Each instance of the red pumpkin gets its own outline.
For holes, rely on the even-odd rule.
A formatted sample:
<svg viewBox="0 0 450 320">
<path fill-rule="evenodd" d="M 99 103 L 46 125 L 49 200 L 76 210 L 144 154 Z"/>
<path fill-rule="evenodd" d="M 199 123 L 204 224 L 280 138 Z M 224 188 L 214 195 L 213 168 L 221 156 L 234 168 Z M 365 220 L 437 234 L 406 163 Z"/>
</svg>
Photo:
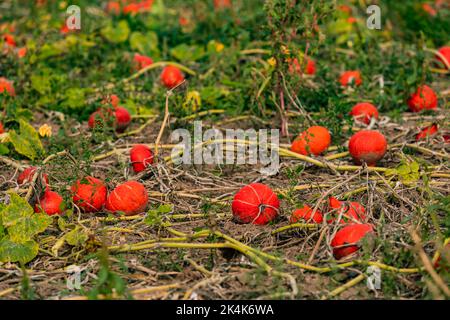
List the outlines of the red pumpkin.
<svg viewBox="0 0 450 320">
<path fill-rule="evenodd" d="M 179 25 L 183 27 L 183 26 L 187 26 L 189 23 L 189 19 L 183 16 L 180 16 L 179 19 Z"/>
<path fill-rule="evenodd" d="M 150 57 L 142 55 L 136 53 L 134 56 L 133 61 L 133 69 L 136 71 L 140 70 L 144 68 L 153 64 L 153 60 Z"/>
<path fill-rule="evenodd" d="M 26 47 L 22 47 L 17 50 L 17 54 L 18 58 L 24 58 L 26 56 L 27 52 L 27 48 Z"/>
<path fill-rule="evenodd" d="M 120 3 L 116 1 L 109 1 L 106 6 L 105 9 L 105 10 L 107 13 L 116 15 L 120 14 Z"/>
<path fill-rule="evenodd" d="M 51 191 L 47 188 L 43 196 L 38 202 L 35 206 L 34 211 L 38 213 L 39 212 L 43 212 L 50 216 L 54 215 L 58 215 L 62 214 L 65 208 L 64 202 L 62 197 L 58 193 Z"/>
<path fill-rule="evenodd" d="M 433 124 L 433 125 L 423 128 L 416 136 L 416 141 L 422 140 L 427 138 L 428 136 L 432 136 L 436 134 L 438 132 L 438 128 L 437 124 Z"/>
<path fill-rule="evenodd" d="M 118 96 L 114 94 L 110 96 L 110 101 L 111 105 L 115 108 L 117 108 L 120 100 Z"/>
<path fill-rule="evenodd" d="M 234 197 L 232 204 L 232 211 L 235 218 L 242 223 L 250 223 L 258 225 L 264 225 L 276 218 L 279 210 L 280 203 L 276 194 L 272 191 L 270 187 L 260 183 L 252 183 L 241 188 Z"/>
<path fill-rule="evenodd" d="M 115 108 L 117 108 L 120 101 L 120 99 L 117 95 L 113 94 L 109 96 L 102 100 L 102 104 L 110 104 Z"/>
<path fill-rule="evenodd" d="M 293 142 L 291 146 L 291 150 L 297 153 L 304 155 L 308 155 L 312 154 L 315 155 L 319 155 L 328 149 L 331 142 L 331 136 L 327 128 L 320 126 L 312 126 L 300 134 Z"/>
<path fill-rule="evenodd" d="M 111 108 L 100 108 L 91 114 L 88 120 L 88 127 L 93 128 L 98 126 L 102 127 L 104 123 L 108 123 L 109 121 L 114 122 L 114 118 L 113 109 Z"/>
<path fill-rule="evenodd" d="M 361 85 L 362 84 L 362 80 L 360 72 L 356 70 L 352 70 L 354 71 L 347 71 L 341 74 L 340 79 L 340 84 L 345 87 L 353 84 L 357 86 Z"/>
<path fill-rule="evenodd" d="M 363 162 L 367 163 L 368 166 L 375 166 L 376 162 L 383 158 L 386 152 L 387 148 L 387 143 L 384 135 L 377 131 L 371 130 L 363 130 L 354 134 L 351 138 L 349 142 L 349 151 L 354 160 L 356 164 L 360 165 Z"/>
<path fill-rule="evenodd" d="M 306 205 L 303 206 L 303 207 L 294 211 L 290 219 L 290 223 L 295 223 L 303 220 L 304 221 L 308 223 L 314 223 L 321 224 L 323 221 L 323 216 L 321 212 L 317 210 L 316 211 L 312 216 L 313 210 L 310 206 Z"/>
<path fill-rule="evenodd" d="M 131 121 L 131 116 L 127 109 L 121 107 L 111 108 L 101 108 L 92 113 L 88 121 L 88 127 L 92 128 L 103 125 L 104 122 L 109 123 L 107 122 L 112 121 L 112 125 L 115 127 L 118 132 L 123 132 Z M 113 103 L 113 101 L 110 102 Z"/>
<path fill-rule="evenodd" d="M 18 184 L 21 185 L 25 183 L 31 182 L 32 179 L 37 168 L 33 166 L 31 166 L 27 168 L 18 176 L 17 181 Z M 42 177 L 46 185 L 47 184 L 48 186 L 48 176 L 47 174 L 43 174 Z"/>
<path fill-rule="evenodd" d="M 115 110 L 116 124 L 116 128 L 118 132 L 123 132 L 131 122 L 131 116 L 127 109 L 123 107 L 116 107 Z"/>
<path fill-rule="evenodd" d="M 4 133 L 5 131 L 2 123 L 0 121 L 0 134 Z"/>
<path fill-rule="evenodd" d="M 4 40 L 7 45 L 12 47 L 16 47 L 16 42 L 13 36 L 9 34 L 5 34 L 3 37 Z"/>
<path fill-rule="evenodd" d="M 418 88 L 415 93 L 412 94 L 408 101 L 408 106 L 412 112 L 419 112 L 425 109 L 432 110 L 437 108 L 438 103 L 438 99 L 436 94 L 433 89 L 426 85 L 423 85 Z"/>
<path fill-rule="evenodd" d="M 64 34 L 63 35 L 70 33 L 72 30 L 69 29 L 66 23 L 64 23 L 60 28 L 60 34 Z"/>
<path fill-rule="evenodd" d="M 105 184 L 100 180 L 90 176 L 88 176 L 83 179 L 77 181 L 71 188 L 73 195 L 73 202 L 85 212 L 97 212 L 101 210 L 106 201 L 107 195 L 107 188 Z"/>
<path fill-rule="evenodd" d="M 136 173 L 146 170 L 144 169 L 153 163 L 153 154 L 149 147 L 145 145 L 139 144 L 141 145 L 135 145 L 130 151 L 130 158 L 133 168 L 134 172 Z"/>
<path fill-rule="evenodd" d="M 437 15 L 437 11 L 428 3 L 423 3 L 422 5 L 422 9 L 426 12 L 431 16 L 433 16 L 433 17 Z"/>
<path fill-rule="evenodd" d="M 231 8 L 232 6 L 231 0 L 214 0 L 214 7 L 216 10 L 220 10 L 228 8 Z"/>
<path fill-rule="evenodd" d="M 360 246 L 360 243 L 366 235 L 371 234 L 375 234 L 372 225 L 368 224 L 351 224 L 345 226 L 337 232 L 331 242 L 331 245 L 333 249 L 333 254 L 336 259 L 339 260 L 359 250 Z"/>
<path fill-rule="evenodd" d="M 126 14 L 130 13 L 131 14 L 135 14 L 143 12 L 147 12 L 150 11 L 153 3 L 153 0 L 145 0 L 137 2 L 132 2 L 123 7 L 123 13 Z"/>
<path fill-rule="evenodd" d="M 306 64 L 304 72 L 305 73 L 309 75 L 314 75 L 316 71 L 316 66 L 314 60 L 310 59 L 311 58 L 306 58 Z M 293 62 L 289 64 L 289 72 L 292 73 L 297 73 L 302 74 L 300 64 L 297 58 L 295 58 L 291 61 Z"/>
<path fill-rule="evenodd" d="M 378 119 L 379 116 L 377 108 L 372 104 L 370 103 L 359 103 L 354 106 L 353 107 L 350 113 L 354 118 L 356 120 L 362 122 L 366 124 L 369 124 L 372 118 Z"/>
<path fill-rule="evenodd" d="M 450 46 L 444 46 L 438 50 L 440 54 L 444 57 L 448 65 L 450 66 Z M 443 60 L 440 56 L 436 56 L 436 57 L 439 61 L 443 63 L 444 67 L 446 66 L 446 65 Z"/>
<path fill-rule="evenodd" d="M 107 198 L 106 205 L 106 209 L 111 212 L 115 213 L 122 212 L 126 215 L 131 215 L 141 213 L 146 209 L 148 202 L 148 194 L 144 186 L 140 183 L 136 181 L 129 181 L 119 185 L 111 192 Z"/>
<path fill-rule="evenodd" d="M 351 14 L 352 12 L 352 8 L 350 6 L 346 5 L 339 5 L 337 8 L 338 11 L 348 14 Z"/>
<path fill-rule="evenodd" d="M 184 81 L 184 76 L 182 72 L 177 67 L 169 65 L 164 68 L 161 74 L 161 80 L 164 85 L 165 86 L 169 89 L 171 89 L 175 87 Z"/>
<path fill-rule="evenodd" d="M 7 78 L 0 77 L 0 95 L 4 92 L 6 91 L 10 96 L 15 96 L 15 91 L 13 86 L 11 82 L 6 79 Z"/>
<path fill-rule="evenodd" d="M 329 206 L 332 210 L 331 214 L 331 218 L 327 219 L 327 223 L 334 223 L 335 219 L 341 217 L 339 223 L 343 224 L 350 223 L 354 223 L 356 219 L 356 221 L 362 221 L 366 219 L 365 213 L 365 209 L 360 203 L 356 202 L 350 202 L 347 204 L 333 197 L 329 197 Z"/>
</svg>

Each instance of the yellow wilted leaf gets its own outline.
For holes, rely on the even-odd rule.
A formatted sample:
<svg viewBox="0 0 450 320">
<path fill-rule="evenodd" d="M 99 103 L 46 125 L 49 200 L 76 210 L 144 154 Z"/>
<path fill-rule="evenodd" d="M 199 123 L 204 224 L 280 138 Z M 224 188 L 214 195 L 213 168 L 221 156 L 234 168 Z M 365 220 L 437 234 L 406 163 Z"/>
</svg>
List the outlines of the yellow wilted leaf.
<svg viewBox="0 0 450 320">
<path fill-rule="evenodd" d="M 188 111 L 195 112 L 201 107 L 201 97 L 199 92 L 194 90 L 187 92 L 186 98 L 183 104 L 183 108 Z"/>
</svg>

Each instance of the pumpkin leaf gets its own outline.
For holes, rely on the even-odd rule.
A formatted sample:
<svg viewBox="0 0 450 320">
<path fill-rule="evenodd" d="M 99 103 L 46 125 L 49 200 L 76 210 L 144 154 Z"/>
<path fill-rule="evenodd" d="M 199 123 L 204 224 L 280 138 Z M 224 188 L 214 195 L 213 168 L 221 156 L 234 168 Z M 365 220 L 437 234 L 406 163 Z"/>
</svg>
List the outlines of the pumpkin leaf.
<svg viewBox="0 0 450 320">
<path fill-rule="evenodd" d="M 189 61 L 195 61 L 200 59 L 205 55 L 205 51 L 203 47 L 193 45 L 191 46 L 187 46 L 189 45 L 183 43 L 177 46 L 170 50 L 170 54 L 174 57 L 180 61 L 186 62 Z"/>
<path fill-rule="evenodd" d="M 23 155 L 32 160 L 37 158 L 44 154 L 44 150 L 42 144 L 36 131 L 31 125 L 22 119 L 19 120 L 20 128 L 20 134 L 17 134 L 14 129 L 9 132 L 9 138 L 15 149 L 19 154 Z"/>
<path fill-rule="evenodd" d="M 110 23 L 105 27 L 101 29 L 101 35 L 105 37 L 109 42 L 116 43 L 121 43 L 126 41 L 127 40 L 130 33 L 130 29 L 128 24 L 126 20 L 122 20 L 116 25 L 118 26 L 114 26 Z"/>
<path fill-rule="evenodd" d="M 66 234 L 65 239 L 68 244 L 73 246 L 77 246 L 81 245 L 87 241 L 88 240 L 88 236 L 86 233 L 82 228 L 77 226 L 77 227 L 72 230 L 68 233 Z"/>
<path fill-rule="evenodd" d="M 389 176 L 398 176 L 399 179 L 404 182 L 414 182 L 420 179 L 420 166 L 418 162 L 414 161 L 410 161 L 404 160 L 394 169 L 389 169 L 386 171 L 386 175 Z"/>
<path fill-rule="evenodd" d="M 10 201 L 9 205 L 0 207 L 0 262 L 19 262 L 26 263 L 32 260 L 38 254 L 39 245 L 33 239 L 34 236 L 46 230 L 52 221 L 51 217 L 43 214 L 34 213 L 33 209 L 25 199 L 14 193 L 10 193 Z"/>
<path fill-rule="evenodd" d="M 8 229 L 8 233 L 11 240 L 19 242 L 24 241 L 33 237 L 33 236 L 46 230 L 49 225 L 51 224 L 52 220 L 49 216 L 42 214 L 37 214 L 33 213 L 32 216 L 26 217 L 21 218 L 21 221 Z"/>
<path fill-rule="evenodd" d="M 157 226 L 161 224 L 162 222 L 162 216 L 169 213 L 173 211 L 173 206 L 169 204 L 162 204 L 156 209 L 149 210 L 144 220 L 144 223 L 150 226 Z"/>
<path fill-rule="evenodd" d="M 158 47 L 158 37 L 156 33 L 151 31 L 144 34 L 140 32 L 133 32 L 130 37 L 130 45 L 133 50 L 137 51 L 142 54 L 150 56 L 153 58 L 159 58 L 160 54 Z"/>
<path fill-rule="evenodd" d="M 9 148 L 4 144 L 0 144 L 0 155 L 7 155 L 9 152 Z"/>
<path fill-rule="evenodd" d="M 18 242 L 24 242 L 30 239 L 37 234 L 45 231 L 52 221 L 51 217 L 41 214 L 34 213 L 33 209 L 25 199 L 14 193 L 10 194 L 10 204 L 1 211 L 0 214 L 3 226 L 7 229 L 10 240 Z"/>
<path fill-rule="evenodd" d="M 47 93 L 51 91 L 51 79 L 49 76 L 43 75 L 39 75 L 35 74 L 31 76 L 31 84 L 32 88 L 39 92 L 41 95 L 45 95 Z"/>
<path fill-rule="evenodd" d="M 70 109 L 78 109 L 85 106 L 85 89 L 77 88 L 70 88 L 66 91 L 65 95 L 65 99 L 62 105 Z"/>
<path fill-rule="evenodd" d="M 0 240 L 0 261 L 5 262 L 15 262 L 26 263 L 32 260 L 37 254 L 39 249 L 39 245 L 33 240 L 29 240 L 23 243 L 19 243 L 12 241 L 7 238 L 3 238 L 5 239 Z"/>
</svg>

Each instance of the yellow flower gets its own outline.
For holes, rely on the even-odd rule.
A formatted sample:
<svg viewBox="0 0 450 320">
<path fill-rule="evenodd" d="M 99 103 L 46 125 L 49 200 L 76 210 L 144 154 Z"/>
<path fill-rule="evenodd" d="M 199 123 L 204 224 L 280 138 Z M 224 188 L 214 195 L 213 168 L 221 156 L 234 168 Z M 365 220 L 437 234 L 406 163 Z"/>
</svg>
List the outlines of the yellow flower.
<svg viewBox="0 0 450 320">
<path fill-rule="evenodd" d="M 282 47 L 281 45 L 281 49 L 283 53 L 283 54 L 288 55 L 290 54 L 290 49 L 283 45 Z"/>
<path fill-rule="evenodd" d="M 198 110 L 201 106 L 201 97 L 199 92 L 194 90 L 188 92 L 184 104 L 183 102 L 183 107 L 185 110 L 194 112 Z"/>
<path fill-rule="evenodd" d="M 224 44 L 223 44 L 219 42 L 218 41 L 215 45 L 215 48 L 216 52 L 220 52 L 225 48 Z"/>
<path fill-rule="evenodd" d="M 275 67 L 276 65 L 276 59 L 273 57 L 272 57 L 267 60 L 267 61 L 270 66 Z"/>
<path fill-rule="evenodd" d="M 43 137 L 51 137 L 52 133 L 52 129 L 50 125 L 45 124 L 41 126 L 38 131 L 40 136 Z"/>
</svg>

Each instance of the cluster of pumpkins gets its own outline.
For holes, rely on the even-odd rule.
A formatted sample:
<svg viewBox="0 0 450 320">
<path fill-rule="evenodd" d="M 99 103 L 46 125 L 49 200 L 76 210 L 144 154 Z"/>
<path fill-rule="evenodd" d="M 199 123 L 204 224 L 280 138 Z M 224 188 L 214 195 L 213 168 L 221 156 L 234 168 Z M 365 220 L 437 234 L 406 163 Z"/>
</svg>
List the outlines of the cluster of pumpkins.
<svg viewBox="0 0 450 320">
<path fill-rule="evenodd" d="M 143 212 L 148 205 L 148 194 L 143 184 L 136 181 L 128 181 L 117 186 L 109 193 L 106 184 L 99 179 L 89 176 L 77 181 L 71 188 L 73 203 L 84 212 L 97 212 L 105 209 L 110 212 L 131 215 Z M 293 223 L 301 221 L 316 223 L 334 223 L 337 218 L 342 226 L 334 236 L 330 244 L 336 258 L 340 259 L 357 251 L 361 240 L 368 234 L 374 234 L 374 229 L 372 225 L 365 223 L 365 208 L 357 202 L 344 203 L 330 196 L 329 203 L 329 210 L 326 215 L 306 205 L 294 211 L 290 220 Z M 253 183 L 245 186 L 235 194 L 232 204 L 232 211 L 235 218 L 242 223 L 250 223 L 260 225 L 266 224 L 277 217 L 280 204 L 278 197 L 268 186 L 258 183 Z M 387 143 L 383 134 L 374 130 L 362 130 L 353 135 L 349 141 L 349 151 L 356 164 L 365 163 L 369 166 L 374 166 L 386 153 Z M 300 134 L 292 144 L 291 150 L 304 155 L 319 155 L 328 149 L 331 142 L 331 135 L 325 127 L 312 126 Z M 110 106 L 98 109 L 89 117 L 88 124 L 91 128 L 104 123 L 105 119 L 112 119 L 113 125 L 118 132 L 123 132 L 132 120 L 128 110 L 119 105 L 119 98 L 113 94 L 107 102 Z M 53 215 L 63 213 L 65 205 L 62 197 L 58 193 L 51 190 L 47 175 L 42 174 L 40 178 L 45 185 L 45 192 L 35 205 L 35 211 Z M 408 101 L 409 108 L 413 112 L 436 109 L 438 101 L 436 94 L 428 85 L 422 85 L 412 94 Z M 153 153 L 146 145 L 135 145 L 129 153 L 134 172 L 140 172 L 153 163 Z M 363 102 L 355 105 L 350 113 L 358 121 L 368 124 L 379 117 L 377 108 L 371 103 Z M 184 74 L 176 66 L 168 65 L 163 70 L 160 77 L 163 85 L 170 90 L 184 81 Z M 362 78 L 359 71 L 345 71 L 339 80 L 343 87 L 353 85 L 358 86 L 362 84 Z M 152 58 L 137 54 L 133 58 L 133 68 L 137 71 L 153 64 Z M 18 176 L 18 183 L 22 184 L 30 181 L 36 172 L 36 167 L 29 167 Z M 0 78 L 0 94 L 6 92 L 12 96 L 16 95 L 11 82 L 4 78 Z M 436 124 L 421 130 L 415 138 L 419 140 L 436 133 L 438 129 Z M 315 74 L 315 62 L 307 57 L 305 73 Z M 438 50 L 446 60 L 450 62 L 450 47 L 445 47 Z M 300 65 L 295 58 L 290 68 L 291 72 L 299 72 Z M 0 134 L 5 131 L 0 122 Z"/>
<path fill-rule="evenodd" d="M 317 224 L 325 223 L 330 224 L 337 222 L 343 226 L 335 235 L 330 243 L 333 249 L 333 253 L 336 259 L 340 259 L 349 255 L 355 252 L 359 249 L 358 243 L 368 234 L 374 234 L 374 227 L 370 224 L 362 223 L 365 219 L 365 209 L 359 202 L 343 202 L 333 197 L 329 198 L 328 212 L 324 214 L 318 210 L 312 208 L 306 204 L 293 212 L 290 218 L 290 223 L 305 222 Z M 235 195 L 232 204 L 232 211 L 235 218 L 242 223 L 250 223 L 258 225 L 264 225 L 275 219 L 278 215 L 280 204 L 278 197 L 267 185 L 259 183 L 253 183 L 243 187 Z"/>
<path fill-rule="evenodd" d="M 375 235 L 374 226 L 366 222 L 365 209 L 359 202 L 343 202 L 333 197 L 329 197 L 328 210 L 325 214 L 306 205 L 294 211 L 290 219 L 290 223 L 307 222 L 320 224 L 325 223 L 335 223 L 337 218 L 342 226 L 334 235 L 330 243 L 335 259 L 341 259 L 352 254 L 358 250 L 362 239 L 369 235 Z M 278 216 L 280 203 L 276 194 L 266 185 L 259 183 L 253 183 L 244 187 L 235 195 L 232 205 L 233 214 L 240 222 L 261 225 L 267 224 Z M 383 158 L 387 149 L 387 141 L 383 134 L 375 130 L 361 130 L 353 135 L 350 139 L 348 145 L 349 152 L 356 164 L 360 165 L 364 163 L 370 166 L 375 166 L 377 162 Z M 292 143 L 291 150 L 302 155 L 311 155 L 318 156 L 327 150 L 331 142 L 331 135 L 327 128 L 320 126 L 312 126 L 300 134 Z M 423 110 L 435 110 L 438 105 L 438 98 L 433 89 L 426 85 L 421 85 L 410 97 L 407 102 L 411 112 L 419 112 Z M 372 103 L 362 102 L 353 106 L 350 112 L 354 119 L 367 125 L 378 119 L 379 115 L 377 108 Z M 362 78 L 360 72 L 356 70 L 344 72 L 340 77 L 339 82 L 344 88 L 351 85 L 358 86 L 362 84 Z M 434 135 L 438 130 L 438 125 L 434 124 L 421 130 L 416 136 L 417 141 L 424 139 L 428 136 Z M 304 73 L 309 74 L 315 74 L 315 64 L 311 59 L 307 59 Z M 438 52 L 450 63 L 450 47 L 443 47 Z M 293 61 L 290 71 L 300 72 L 298 61 Z M 448 137 L 444 136 L 446 142 Z M 436 57 L 441 61 L 441 57 Z"/>
<path fill-rule="evenodd" d="M 109 212 L 114 213 L 123 213 L 127 215 L 131 215 L 141 213 L 146 209 L 148 202 L 148 194 L 144 185 L 136 181 L 128 181 L 118 185 L 108 194 L 108 190 L 106 184 L 101 180 L 91 176 L 87 176 L 82 179 L 77 180 L 71 187 L 71 191 L 73 203 L 83 212 L 92 213 L 98 212 L 104 209 Z M 44 186 L 44 193 L 41 198 L 37 201 L 34 207 L 35 212 L 41 212 L 51 215 L 58 215 L 63 213 L 65 209 L 65 204 L 62 196 L 56 192 L 51 190 L 49 183 L 48 174 L 37 175 Z M 130 159 L 135 173 L 140 172 L 153 163 L 153 154 L 150 149 L 145 145 L 140 144 L 134 146 L 130 151 Z M 31 181 L 36 173 L 37 168 L 33 166 L 27 168 L 18 176 L 17 181 L 20 186 Z"/>
</svg>

